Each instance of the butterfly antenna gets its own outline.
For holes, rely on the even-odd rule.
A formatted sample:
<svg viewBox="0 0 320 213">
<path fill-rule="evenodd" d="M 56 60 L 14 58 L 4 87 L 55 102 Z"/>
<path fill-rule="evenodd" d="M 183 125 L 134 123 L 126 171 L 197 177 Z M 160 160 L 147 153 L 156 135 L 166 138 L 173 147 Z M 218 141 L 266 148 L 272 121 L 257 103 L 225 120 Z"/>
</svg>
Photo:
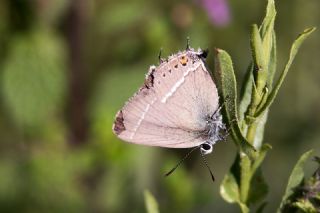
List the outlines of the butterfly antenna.
<svg viewBox="0 0 320 213">
<path fill-rule="evenodd" d="M 168 172 L 164 175 L 166 177 L 173 173 L 182 163 L 182 161 L 183 163 L 185 159 L 186 160 L 192 152 L 198 148 L 199 147 L 195 147 L 187 153 L 178 163 L 175 167 L 174 167 Z"/>
<path fill-rule="evenodd" d="M 204 155 L 202 152 L 200 152 L 204 163 L 205 165 L 209 171 L 213 182 L 215 181 L 215 180 L 212 170 L 210 168 Z"/>
</svg>

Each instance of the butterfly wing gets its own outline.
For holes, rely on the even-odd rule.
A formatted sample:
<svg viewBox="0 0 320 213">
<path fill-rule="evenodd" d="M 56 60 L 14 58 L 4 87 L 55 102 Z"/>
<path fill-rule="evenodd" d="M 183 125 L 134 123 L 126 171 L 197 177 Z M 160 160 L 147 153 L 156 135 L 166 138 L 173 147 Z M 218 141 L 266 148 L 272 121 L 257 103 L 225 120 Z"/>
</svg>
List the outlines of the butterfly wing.
<svg viewBox="0 0 320 213">
<path fill-rule="evenodd" d="M 116 135 L 123 140 L 134 143 L 155 146 L 178 148 L 184 148 L 198 146 L 206 141 L 205 135 L 201 134 L 206 128 L 206 117 L 213 114 L 218 107 L 218 96 L 216 87 L 202 60 L 201 60 L 197 52 L 187 51 L 178 54 L 171 57 L 168 62 L 164 62 L 158 67 L 151 67 L 146 79 L 144 86 L 135 94 L 117 114 L 113 129 Z"/>
</svg>

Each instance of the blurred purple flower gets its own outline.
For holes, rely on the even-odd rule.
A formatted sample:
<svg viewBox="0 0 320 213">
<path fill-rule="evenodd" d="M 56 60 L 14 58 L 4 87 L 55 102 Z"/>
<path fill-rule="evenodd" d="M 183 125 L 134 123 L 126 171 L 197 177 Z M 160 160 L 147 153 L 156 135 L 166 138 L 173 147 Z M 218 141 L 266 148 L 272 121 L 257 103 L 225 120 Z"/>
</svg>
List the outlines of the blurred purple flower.
<svg viewBox="0 0 320 213">
<path fill-rule="evenodd" d="M 203 7 L 206 11 L 212 23 L 217 26 L 226 26 L 230 21 L 230 14 L 229 7 L 227 1 L 228 0 L 200 0 Z"/>
</svg>

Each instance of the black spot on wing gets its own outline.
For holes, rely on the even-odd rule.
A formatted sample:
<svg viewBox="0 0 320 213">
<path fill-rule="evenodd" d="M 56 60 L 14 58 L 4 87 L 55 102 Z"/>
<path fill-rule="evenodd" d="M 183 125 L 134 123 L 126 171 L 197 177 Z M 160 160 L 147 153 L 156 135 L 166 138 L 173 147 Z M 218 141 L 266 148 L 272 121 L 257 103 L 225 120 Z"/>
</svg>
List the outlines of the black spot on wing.
<svg viewBox="0 0 320 213">
<path fill-rule="evenodd" d="M 114 133 L 118 135 L 126 129 L 124 125 L 124 120 L 122 110 L 121 110 L 117 113 L 116 117 L 113 127 L 113 129 Z"/>
<path fill-rule="evenodd" d="M 154 76 L 155 68 L 151 70 L 150 73 L 149 72 L 145 80 L 144 85 L 148 90 L 149 88 L 153 87 L 154 83 Z"/>
</svg>

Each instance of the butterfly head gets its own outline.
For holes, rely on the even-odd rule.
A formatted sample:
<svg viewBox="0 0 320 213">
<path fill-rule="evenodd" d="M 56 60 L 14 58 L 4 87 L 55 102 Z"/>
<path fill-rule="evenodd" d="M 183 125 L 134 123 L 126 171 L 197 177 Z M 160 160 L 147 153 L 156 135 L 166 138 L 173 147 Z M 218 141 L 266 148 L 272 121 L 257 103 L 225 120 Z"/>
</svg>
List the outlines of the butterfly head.
<svg viewBox="0 0 320 213">
<path fill-rule="evenodd" d="M 224 124 L 220 110 L 217 110 L 213 115 L 209 115 L 205 118 L 206 122 L 205 130 L 200 133 L 202 137 L 205 141 L 205 143 L 201 144 L 200 147 L 202 154 L 208 154 L 212 152 L 212 146 L 217 142 L 223 140 L 225 140 L 227 136 L 226 132 L 227 130 L 226 125 Z"/>
</svg>

